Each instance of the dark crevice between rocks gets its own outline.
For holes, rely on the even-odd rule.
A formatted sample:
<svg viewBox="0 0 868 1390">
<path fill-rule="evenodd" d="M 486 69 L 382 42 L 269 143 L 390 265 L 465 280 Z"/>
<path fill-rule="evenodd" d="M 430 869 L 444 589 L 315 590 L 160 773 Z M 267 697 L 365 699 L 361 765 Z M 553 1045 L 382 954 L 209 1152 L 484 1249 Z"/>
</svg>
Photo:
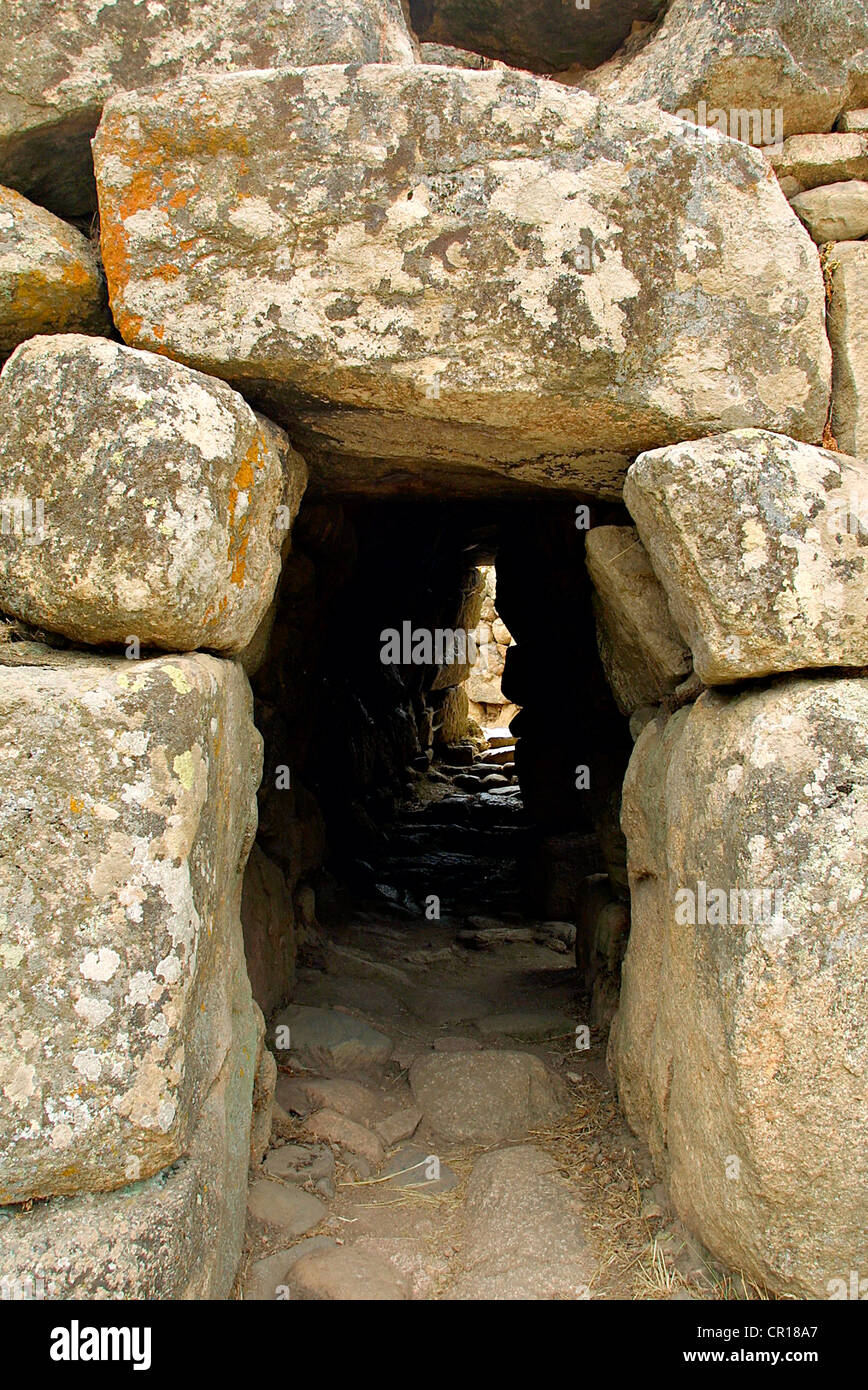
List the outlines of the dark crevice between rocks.
<svg viewBox="0 0 868 1390">
<path fill-rule="evenodd" d="M 410 23 L 421 44 L 422 61 L 445 61 L 449 55 L 441 50 L 452 48 L 544 75 L 558 75 L 569 70 L 580 73 L 600 66 L 629 42 L 633 46 L 644 41 L 666 12 L 669 0 L 595 0 L 584 4 L 561 0 L 409 0 Z M 432 48 L 441 48 L 439 54 L 425 52 Z"/>
</svg>

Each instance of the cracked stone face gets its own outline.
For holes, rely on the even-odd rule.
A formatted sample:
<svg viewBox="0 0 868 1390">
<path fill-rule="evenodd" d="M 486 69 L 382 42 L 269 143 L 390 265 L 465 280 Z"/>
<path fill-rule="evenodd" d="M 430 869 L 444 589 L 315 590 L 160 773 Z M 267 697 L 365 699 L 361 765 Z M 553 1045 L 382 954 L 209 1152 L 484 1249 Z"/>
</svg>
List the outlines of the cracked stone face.
<svg viewBox="0 0 868 1390">
<path fill-rule="evenodd" d="M 274 596 L 289 529 L 306 483 L 306 468 L 280 429 L 258 416 L 232 388 L 168 360 L 100 339 L 55 334 L 30 340 L 13 354 L 0 377 L 0 457 L 3 467 L 4 528 L 0 536 L 0 602 L 5 610 L 33 624 L 90 644 L 130 642 L 181 651 L 201 647 L 239 653 L 250 643 Z"/>
<path fill-rule="evenodd" d="M 103 250 L 115 319 L 126 342 L 168 354 L 230 381 L 283 423 L 290 420 L 323 485 L 357 491 L 568 487 L 616 498 L 629 460 L 641 449 L 737 427 L 768 423 L 794 437 L 819 440 L 827 413 L 829 376 L 822 281 L 814 248 L 757 151 L 712 134 L 700 139 L 662 112 L 608 105 L 526 75 L 380 65 L 191 79 L 109 102 L 95 142 Z"/>
<path fill-rule="evenodd" d="M 240 918 L 241 875 L 256 827 L 255 794 L 261 771 L 261 739 L 253 724 L 251 691 L 238 665 L 200 654 L 141 661 L 62 653 L 25 643 L 0 646 L 0 991 L 0 1205 L 59 1194 L 117 1188 L 167 1168 L 183 1154 L 205 1098 L 221 1069 L 233 1032 L 231 981 L 244 962 Z"/>
<path fill-rule="evenodd" d="M 63 216 L 84 215 L 96 206 L 89 144 L 108 96 L 170 79 L 192 70 L 229 71 L 315 63 L 413 62 L 416 55 L 399 0 L 168 0 L 159 4 L 144 4 L 139 0 L 115 0 L 83 8 L 77 0 L 43 0 L 4 5 L 0 35 L 0 183 L 6 183 Z"/>
</svg>

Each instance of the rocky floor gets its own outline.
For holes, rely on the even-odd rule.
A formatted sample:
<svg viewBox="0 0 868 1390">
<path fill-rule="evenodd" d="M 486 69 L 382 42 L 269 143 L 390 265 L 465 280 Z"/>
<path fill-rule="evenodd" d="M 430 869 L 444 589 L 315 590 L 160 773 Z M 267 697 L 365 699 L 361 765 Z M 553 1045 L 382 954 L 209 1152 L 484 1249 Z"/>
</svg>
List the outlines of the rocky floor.
<svg viewBox="0 0 868 1390">
<path fill-rule="evenodd" d="M 294 1004 L 275 1021 L 280 1032 L 270 1038 L 279 1066 L 271 1141 L 262 1166 L 251 1175 L 248 1234 L 237 1294 L 243 1299 L 712 1299 L 759 1296 L 699 1250 L 669 1213 L 648 1161 L 620 1119 L 604 1059 L 605 1037 L 581 1034 L 588 1002 L 578 991 L 569 924 L 531 921 L 514 911 L 525 826 L 510 769 L 484 788 L 465 771 L 449 770 L 424 779 L 389 834 L 386 852 L 371 869 L 370 896 L 331 930 L 321 960 L 300 970 Z M 440 920 L 423 915 L 432 894 L 440 898 Z"/>
</svg>

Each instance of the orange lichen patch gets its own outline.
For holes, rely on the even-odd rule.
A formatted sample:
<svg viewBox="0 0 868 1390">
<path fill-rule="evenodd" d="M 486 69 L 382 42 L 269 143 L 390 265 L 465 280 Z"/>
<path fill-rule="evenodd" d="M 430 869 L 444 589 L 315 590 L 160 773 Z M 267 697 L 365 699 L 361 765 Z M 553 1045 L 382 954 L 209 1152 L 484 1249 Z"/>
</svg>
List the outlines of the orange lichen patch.
<svg viewBox="0 0 868 1390">
<path fill-rule="evenodd" d="M 196 130 L 186 133 L 185 150 L 191 156 L 205 155 L 210 158 L 230 154 L 250 154 L 250 141 L 246 134 L 226 124 L 225 117 L 220 109 L 212 105 L 210 109 L 191 112 L 193 124 Z M 202 104 L 205 100 L 204 95 L 197 104 Z"/>
<path fill-rule="evenodd" d="M 71 263 L 60 265 L 47 260 L 43 265 L 29 267 L 26 272 L 16 277 L 9 287 L 4 316 L 8 322 L 17 318 L 31 326 L 31 332 L 36 332 L 41 324 L 56 331 L 63 321 L 63 315 L 75 317 L 86 307 L 87 299 L 81 293 L 82 289 L 90 291 L 89 299 L 94 300 L 98 289 L 96 280 L 83 265 Z"/>
<path fill-rule="evenodd" d="M 154 268 L 151 272 L 151 277 L 162 279 L 168 281 L 178 278 L 181 272 L 179 268 L 170 261 Z"/>
<path fill-rule="evenodd" d="M 103 213 L 100 238 L 102 258 L 108 284 L 111 307 L 122 336 L 127 340 L 142 326 L 139 316 L 126 315 L 123 308 L 123 294 L 130 280 L 129 239 L 126 228 L 126 220 L 161 203 L 169 216 L 169 208 L 177 209 L 185 205 L 192 190 L 178 189 L 167 196 L 177 178 L 176 171 L 165 166 L 165 150 L 157 143 L 143 142 L 134 149 L 126 149 L 122 139 L 117 143 L 137 169 L 122 192 L 108 186 L 98 177 L 98 194 Z M 169 262 L 152 272 L 163 279 L 175 278 L 181 271 Z"/>
<path fill-rule="evenodd" d="M 88 268 L 79 260 L 74 260 L 63 267 L 61 271 L 61 278 L 65 283 L 77 288 L 84 288 L 91 284 L 93 277 Z"/>
<path fill-rule="evenodd" d="M 163 339 L 165 332 L 165 327 L 162 325 L 153 325 L 151 330 L 155 338 L 161 341 Z"/>
<path fill-rule="evenodd" d="M 134 342 L 138 340 L 143 324 L 143 319 L 141 315 L 126 311 L 122 306 L 116 307 L 112 302 L 112 309 L 114 320 L 124 342 Z"/>
<path fill-rule="evenodd" d="M 71 795 L 70 797 L 70 810 L 73 815 L 80 815 L 84 807 L 84 802 Z"/>
<path fill-rule="evenodd" d="M 113 191 L 103 186 L 99 187 L 100 206 L 107 210 L 101 222 L 101 250 L 111 295 L 121 292 L 129 282 L 129 264 L 125 220 L 140 211 L 150 209 L 158 200 L 160 193 L 158 169 L 148 166 L 145 160 L 145 166 L 132 176 L 123 194 L 115 200 Z M 142 154 L 138 154 L 137 162 L 142 163 Z"/>
<path fill-rule="evenodd" d="M 228 558 L 232 563 L 231 582 L 243 587 L 246 564 L 246 552 L 249 541 L 248 529 L 250 512 L 249 505 L 242 517 L 235 519 L 239 493 L 244 492 L 249 494 L 255 486 L 257 471 L 265 466 L 265 451 L 263 438 L 257 433 L 243 458 L 230 487 L 229 506 L 229 528 L 230 532 Z"/>
<path fill-rule="evenodd" d="M 137 213 L 159 206 L 167 217 L 184 208 L 199 189 L 185 170 L 189 160 L 234 157 L 241 167 L 238 173 L 248 173 L 249 165 L 241 156 L 250 156 L 249 136 L 232 128 L 218 105 L 203 95 L 195 103 L 195 110 L 186 109 L 183 120 L 167 123 L 168 112 L 157 112 L 152 125 L 136 138 L 131 140 L 123 111 L 105 113 L 96 141 L 98 194 L 102 214 L 101 245 L 112 311 L 123 336 L 130 342 L 136 322 L 124 314 L 123 297 L 132 275 L 130 238 L 126 223 Z M 102 178 L 101 155 L 107 149 L 130 170 L 127 184 L 120 188 Z M 166 279 L 181 274 L 178 268 L 162 266 L 152 273 Z M 179 250 L 186 252 L 197 245 L 196 237 L 179 242 Z M 150 96 L 159 100 L 160 88 L 152 89 Z"/>
<path fill-rule="evenodd" d="M 233 566 L 230 577 L 232 583 L 239 586 L 243 586 L 246 566 L 246 552 L 249 541 L 249 537 L 245 536 L 239 546 L 235 554 Z"/>
<path fill-rule="evenodd" d="M 233 518 L 238 492 L 242 490 L 246 491 L 253 487 L 255 480 L 254 467 L 257 463 L 261 443 L 255 438 L 245 455 L 233 481 L 234 496 L 230 501 L 230 511 Z"/>
</svg>

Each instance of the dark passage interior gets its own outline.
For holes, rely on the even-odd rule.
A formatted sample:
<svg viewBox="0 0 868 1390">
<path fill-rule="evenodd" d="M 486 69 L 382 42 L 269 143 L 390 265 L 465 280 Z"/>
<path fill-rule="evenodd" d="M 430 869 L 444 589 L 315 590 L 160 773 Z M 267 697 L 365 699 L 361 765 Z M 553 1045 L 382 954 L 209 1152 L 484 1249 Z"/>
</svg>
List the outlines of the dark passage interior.
<svg viewBox="0 0 868 1390">
<path fill-rule="evenodd" d="M 557 1254 L 542 1232 L 533 1249 L 497 1254 L 499 1236 L 468 1243 L 462 1222 L 466 1187 L 482 1160 L 509 1168 L 509 1199 L 520 1207 L 530 1173 L 562 1172 L 580 1198 L 598 1257 L 593 1297 L 638 1297 L 647 1238 L 635 1184 L 653 1185 L 653 1175 L 618 1110 L 605 1058 L 630 918 L 619 796 L 633 740 L 603 674 L 585 552 L 588 528 L 627 520 L 621 507 L 562 496 L 555 501 L 315 500 L 304 503 L 293 531 L 270 636 L 249 665 L 265 752 L 257 837 L 245 875 L 242 914 L 249 971 L 277 1064 L 272 1144 L 250 1200 L 265 1213 L 284 1193 L 279 1183 L 310 1176 L 326 1241 L 337 1241 L 349 1266 L 370 1256 L 397 1260 L 414 1298 L 588 1295 L 588 1245 L 565 1206 Z M 280 1247 L 254 1227 L 243 1268 L 268 1273 Z M 503 1256 L 494 1284 L 486 1272 Z"/>
<path fill-rule="evenodd" d="M 321 969 L 326 944 L 358 913 L 393 925 L 413 946 L 457 930 L 470 945 L 478 931 L 533 931 L 572 953 L 575 928 L 577 974 L 572 977 L 584 1021 L 604 1027 L 614 1007 L 629 917 L 626 907 L 608 914 L 607 940 L 593 936 L 603 905 L 628 903 L 624 848 L 618 821 L 621 782 L 632 745 L 627 724 L 615 707 L 599 661 L 584 544 L 588 526 L 625 521 L 623 509 L 559 496 L 555 502 L 315 501 L 304 504 L 294 529 L 269 640 L 248 663 L 265 750 L 257 842 L 246 875 L 243 914 L 252 985 L 267 1018 L 294 996 L 296 971 Z M 495 566 L 497 616 L 512 634 L 500 683 L 508 714 L 520 706 L 507 732 L 500 728 L 490 744 L 469 714 L 466 682 L 474 654 L 462 645 L 479 624 L 484 596 L 482 566 Z M 471 705 L 480 719 L 498 714 L 494 706 Z"/>
</svg>

